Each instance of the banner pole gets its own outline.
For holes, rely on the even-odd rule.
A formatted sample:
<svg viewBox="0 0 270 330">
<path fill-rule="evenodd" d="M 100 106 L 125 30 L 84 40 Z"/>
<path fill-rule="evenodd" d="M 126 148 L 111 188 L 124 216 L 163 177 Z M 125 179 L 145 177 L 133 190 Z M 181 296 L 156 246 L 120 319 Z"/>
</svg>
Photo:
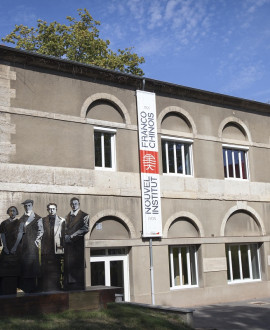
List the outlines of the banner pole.
<svg viewBox="0 0 270 330">
<path fill-rule="evenodd" d="M 154 280 L 153 255 L 152 242 L 152 237 L 162 237 L 162 223 L 161 204 L 160 187 L 159 164 L 159 153 L 157 131 L 156 97 L 154 93 L 136 90 L 137 107 L 138 127 L 140 162 L 141 191 L 142 211 L 142 217 L 143 227 L 142 236 L 145 238 L 149 237 L 150 270 L 151 294 L 152 305 L 155 305 Z M 145 81 L 143 81 L 143 88 L 144 90 Z"/>
<path fill-rule="evenodd" d="M 149 242 L 150 258 L 150 270 L 151 286 L 151 293 L 152 301 L 152 305 L 155 305 L 155 301 L 154 286 L 154 276 L 153 259 L 152 242 L 152 238 L 150 238 Z"/>
</svg>

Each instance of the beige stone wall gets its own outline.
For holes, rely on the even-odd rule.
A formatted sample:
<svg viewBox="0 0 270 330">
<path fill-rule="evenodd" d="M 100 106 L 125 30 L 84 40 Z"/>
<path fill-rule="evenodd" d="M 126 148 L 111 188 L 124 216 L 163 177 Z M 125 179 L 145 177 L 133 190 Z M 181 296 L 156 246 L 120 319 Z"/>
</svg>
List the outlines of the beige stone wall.
<svg viewBox="0 0 270 330">
<path fill-rule="evenodd" d="M 207 288 L 182 289 L 171 291 L 161 294 L 156 294 L 156 304 L 171 306 L 176 307 L 188 307 L 213 304 L 223 303 L 251 299 L 256 299 L 265 298 L 269 296 L 268 292 L 270 288 L 269 282 L 259 282 L 253 283 L 243 283 L 240 285 L 219 285 Z M 136 301 L 143 302 L 142 297 L 135 297 Z"/>
<path fill-rule="evenodd" d="M 243 123 L 250 133 L 251 137 L 253 143 L 261 143 L 269 146 L 269 133 L 267 128 L 269 124 L 270 120 L 269 116 L 264 116 L 259 113 L 250 112 L 237 109 L 216 106 L 212 104 L 208 104 L 196 102 L 192 102 L 191 100 L 184 100 L 172 96 L 168 97 L 157 95 L 157 115 L 161 114 L 163 110 L 169 107 L 177 107 L 187 112 L 194 121 L 196 125 L 197 133 L 197 137 L 209 137 L 217 139 L 220 126 L 221 123 L 228 118 L 237 122 Z"/>
<path fill-rule="evenodd" d="M 137 140 L 137 133 L 128 131 L 136 129 L 136 104 L 135 91 L 84 80 L 31 70 L 22 69 L 17 67 L 12 69 L 12 77 L 7 80 L 8 74 L 4 72 L 2 80 L 2 95 L 8 87 L 8 91 L 2 99 L 2 106 L 1 110 L 5 116 L 9 113 L 21 115 L 11 117 L 13 134 L 16 128 L 18 133 L 12 136 L 13 150 L 8 152 L 13 153 L 16 146 L 16 154 L 12 158 L 12 163 L 27 163 L 25 149 L 21 140 L 26 140 L 31 147 L 31 137 L 25 132 L 30 125 L 37 139 L 36 145 L 42 144 L 48 146 L 53 142 L 58 142 L 55 147 L 64 149 L 68 153 L 61 156 L 66 158 L 66 164 L 56 158 L 55 163 L 48 165 L 59 166 L 89 168 L 91 162 L 88 147 L 93 145 L 91 129 L 93 125 L 101 125 L 111 127 L 127 128 L 130 130 L 119 130 L 119 137 L 117 144 L 118 158 L 122 160 L 125 156 L 122 144 L 128 142 L 132 157 L 126 169 L 122 164 L 127 162 L 119 162 L 118 167 L 120 171 L 132 172 L 138 171 Z M 194 174 L 196 178 L 223 179 L 222 148 L 222 143 L 238 143 L 250 146 L 249 154 L 250 166 L 250 180 L 256 182 L 270 182 L 270 175 L 269 170 L 263 170 L 262 164 L 268 157 L 270 147 L 268 130 L 269 118 L 264 116 L 263 124 L 261 120 L 262 115 L 242 111 L 174 98 L 157 96 L 157 114 L 161 116 L 165 109 L 178 109 L 183 114 L 187 113 L 194 126 L 189 134 L 179 124 L 179 130 L 176 130 L 177 122 L 167 122 L 161 132 L 184 137 L 188 136 L 194 139 L 193 147 L 194 151 Z M 108 107 L 106 102 L 111 99 L 116 107 L 123 107 L 124 123 L 110 122 L 107 108 L 97 116 L 86 118 L 82 116 L 82 110 L 86 101 L 90 99 L 96 100 L 99 96 L 105 100 L 104 107 Z M 228 139 L 226 134 L 224 140 L 220 134 L 222 123 L 229 119 L 239 123 L 246 129 L 250 141 Z M 69 153 L 74 153 L 76 159 L 80 150 L 85 158 L 79 162 L 68 160 Z M 36 165 L 47 165 L 48 162 L 41 157 Z M 37 126 L 41 130 L 37 135 Z M 23 135 L 24 139 L 16 138 Z M 79 147 L 76 139 L 80 140 Z M 99 103 L 98 110 L 102 107 Z M 44 120 L 48 117 L 52 120 Z M 168 124 L 172 127 L 171 132 Z M 57 156 L 61 157 L 58 151 Z"/>
<path fill-rule="evenodd" d="M 225 254 L 225 244 L 220 244 L 207 243 L 201 245 L 202 253 L 201 257 L 203 261 L 202 265 L 199 265 L 202 271 L 200 277 L 199 286 L 192 288 L 170 289 L 168 246 L 166 240 L 162 240 L 162 244 L 154 243 L 153 250 L 154 270 L 155 304 L 179 307 L 188 307 L 201 305 L 235 301 L 267 297 L 269 288 L 269 281 L 264 277 L 265 271 L 263 269 L 263 280 L 258 282 L 252 282 L 233 284 L 227 284 L 227 270 Z M 131 283 L 132 289 L 131 300 L 143 303 L 151 303 L 151 294 L 149 264 L 149 246 L 137 246 L 132 248 L 130 262 L 136 270 L 132 269 L 131 278 Z M 261 264 L 265 263 L 262 252 Z"/>
<path fill-rule="evenodd" d="M 12 86 L 16 91 L 16 99 L 12 100 L 11 106 L 15 108 L 19 108 L 35 110 L 52 113 L 56 113 L 80 117 L 81 109 L 85 100 L 90 96 L 99 93 L 105 93 L 117 96 L 124 104 L 130 113 L 132 125 L 137 123 L 136 112 L 135 92 L 131 90 L 108 85 L 95 82 L 90 79 L 78 79 L 74 77 L 66 76 L 56 73 L 29 69 L 16 67 L 17 80 L 12 82 Z"/>
<path fill-rule="evenodd" d="M 203 270 L 203 274 L 199 275 L 202 277 L 198 288 L 180 289 L 170 289 L 168 278 L 167 269 L 164 270 L 164 267 L 168 262 L 159 263 L 159 257 L 168 254 L 168 248 L 165 244 L 163 254 L 161 251 L 162 247 L 154 247 L 154 259 L 155 274 L 158 274 L 159 278 L 155 280 L 156 289 L 155 294 L 156 303 L 166 305 L 182 307 L 194 306 L 202 304 L 209 304 L 229 301 L 233 301 L 255 297 L 263 297 L 267 296 L 267 292 L 269 285 L 265 280 L 259 282 L 255 282 L 232 284 L 227 284 L 227 271 L 225 255 L 225 244 L 202 244 L 201 246 L 203 251 L 202 254 L 203 265 L 201 266 Z M 141 297 L 137 295 L 136 299 L 143 301 Z M 264 264 L 263 255 L 262 253 L 261 263 Z"/>
<path fill-rule="evenodd" d="M 146 303 L 151 302 L 148 240 L 142 239 L 141 199 L 135 90 L 109 84 L 43 70 L 10 67 L 2 64 L 0 70 L 0 219 L 5 220 L 7 206 L 14 205 L 23 213 L 21 202 L 28 198 L 33 198 L 35 211 L 42 216 L 46 215 L 46 205 L 50 202 L 57 202 L 59 215 L 64 216 L 69 212 L 69 199 L 77 195 L 80 199 L 82 209 L 91 215 L 90 232 L 86 239 L 88 261 L 91 247 L 130 247 L 129 259 L 131 300 Z M 188 177 L 162 175 L 162 159 L 160 155 L 163 238 L 154 242 L 155 295 L 157 304 L 180 306 L 187 306 L 264 296 L 269 288 L 270 254 L 270 226 L 268 221 L 270 210 L 270 171 L 267 165 L 270 151 L 269 127 L 270 123 L 269 116 L 214 105 L 185 100 L 172 96 L 156 95 L 159 143 L 161 148 L 161 135 L 167 135 L 193 139 L 194 176 Z M 225 243 L 244 243 L 257 242 L 261 245 L 262 282 L 228 285 Z M 169 269 L 169 245 L 195 244 L 199 247 L 198 256 L 199 288 L 171 290 L 170 286 Z M 116 171 L 94 170 L 93 131 L 95 126 L 114 128 L 116 132 Z M 224 180 L 222 150 L 223 143 L 248 146 L 250 181 Z M 226 222 L 235 211 L 245 212 L 253 217 L 255 228 L 251 234 L 226 237 Z M 180 229 L 173 235 L 168 235 L 172 222 L 179 217 L 187 217 L 196 229 L 190 228 L 189 233 L 181 236 Z M 121 227 L 111 231 L 105 225 L 103 233 L 95 233 L 95 222 L 107 217 L 112 226 L 116 218 Z M 239 125 L 246 134 L 242 135 L 233 125 Z M 180 116 L 177 120 L 167 115 L 173 112 Z M 234 124 L 223 133 L 223 128 L 230 122 Z M 87 275 L 89 281 L 90 269 L 88 264 Z M 241 234 L 241 223 L 236 230 Z M 93 111 L 86 112 L 91 104 Z M 167 118 L 162 127 L 163 116 Z"/>
<path fill-rule="evenodd" d="M 18 164 L 35 165 L 54 166 L 74 168 L 94 168 L 93 153 L 93 132 L 90 125 L 86 125 L 77 123 L 69 123 L 64 121 L 60 121 L 44 118 L 38 118 L 29 116 L 15 115 L 11 115 L 11 120 L 16 128 L 16 133 L 12 137 L 13 144 L 16 145 L 16 153 L 12 158 L 12 163 Z"/>
</svg>

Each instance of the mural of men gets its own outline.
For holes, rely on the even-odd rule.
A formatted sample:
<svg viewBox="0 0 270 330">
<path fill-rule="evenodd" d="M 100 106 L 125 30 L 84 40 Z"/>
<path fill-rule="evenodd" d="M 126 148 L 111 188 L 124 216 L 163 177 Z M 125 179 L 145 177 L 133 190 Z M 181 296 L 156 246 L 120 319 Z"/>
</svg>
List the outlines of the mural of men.
<svg viewBox="0 0 270 330">
<path fill-rule="evenodd" d="M 84 250 L 84 236 L 89 230 L 89 215 L 84 212 L 80 210 L 80 203 L 78 198 L 75 197 L 70 200 L 70 204 L 72 211 L 66 216 L 65 229 L 65 242 L 64 265 L 64 279 L 65 289 L 70 290 L 85 290 L 85 282 L 84 273 L 85 269 Z"/>
<path fill-rule="evenodd" d="M 23 224 L 15 217 L 19 214 L 17 208 L 14 206 L 10 206 L 7 211 L 9 218 L 1 223 L 0 227 L 0 231 L 1 237 L 3 244 L 3 249 L 0 258 L 0 294 L 16 294 L 17 290 L 18 282 L 20 271 L 19 263 L 17 253 L 17 248 L 22 238 L 23 234 Z"/>
<path fill-rule="evenodd" d="M 48 215 L 42 219 L 44 233 L 43 234 L 41 244 L 41 264 L 42 274 L 39 289 L 42 291 L 50 291 L 61 290 L 62 286 L 61 279 L 61 261 L 63 260 L 64 248 L 63 250 L 64 229 L 64 225 L 65 219 L 60 217 L 56 214 L 57 210 L 57 205 L 54 203 L 49 203 L 47 206 Z"/>
<path fill-rule="evenodd" d="M 43 233 L 43 225 L 41 217 L 33 211 L 33 200 L 28 199 L 22 203 L 24 205 L 25 213 L 19 220 L 23 223 L 24 229 L 24 234 L 21 243 L 19 247 L 20 254 L 21 268 L 20 287 L 24 292 L 29 293 L 35 292 L 37 289 L 37 279 L 40 274 L 40 244 Z"/>
</svg>

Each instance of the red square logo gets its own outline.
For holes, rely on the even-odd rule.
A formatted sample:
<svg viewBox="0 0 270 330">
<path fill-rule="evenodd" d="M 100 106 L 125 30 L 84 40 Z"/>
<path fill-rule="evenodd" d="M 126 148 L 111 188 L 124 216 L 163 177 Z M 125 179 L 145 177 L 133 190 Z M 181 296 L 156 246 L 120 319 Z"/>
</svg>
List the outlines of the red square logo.
<svg viewBox="0 0 270 330">
<path fill-rule="evenodd" d="M 149 151 L 145 150 L 140 150 L 140 162 L 141 172 L 144 173 L 148 173 L 159 174 L 159 169 L 158 152 Z"/>
</svg>

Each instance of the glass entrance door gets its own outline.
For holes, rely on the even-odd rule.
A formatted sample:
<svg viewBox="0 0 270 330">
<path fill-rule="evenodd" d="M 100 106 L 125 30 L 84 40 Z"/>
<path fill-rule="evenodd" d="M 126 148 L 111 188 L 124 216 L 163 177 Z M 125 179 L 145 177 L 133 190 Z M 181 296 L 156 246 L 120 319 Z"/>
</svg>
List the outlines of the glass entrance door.
<svg viewBox="0 0 270 330">
<path fill-rule="evenodd" d="M 124 287 L 124 301 L 130 301 L 129 281 L 128 256 L 125 249 L 91 249 L 91 255 L 90 259 L 91 265 L 91 286 L 99 286 L 97 285 L 109 286 Z"/>
<path fill-rule="evenodd" d="M 110 280 L 111 286 L 122 287 L 124 287 L 124 280 L 123 273 L 124 269 L 123 260 L 114 260 L 110 261 Z"/>
<path fill-rule="evenodd" d="M 100 261 L 98 262 L 92 262 L 91 265 L 91 286 L 105 286 L 105 263 L 104 261 Z"/>
</svg>

